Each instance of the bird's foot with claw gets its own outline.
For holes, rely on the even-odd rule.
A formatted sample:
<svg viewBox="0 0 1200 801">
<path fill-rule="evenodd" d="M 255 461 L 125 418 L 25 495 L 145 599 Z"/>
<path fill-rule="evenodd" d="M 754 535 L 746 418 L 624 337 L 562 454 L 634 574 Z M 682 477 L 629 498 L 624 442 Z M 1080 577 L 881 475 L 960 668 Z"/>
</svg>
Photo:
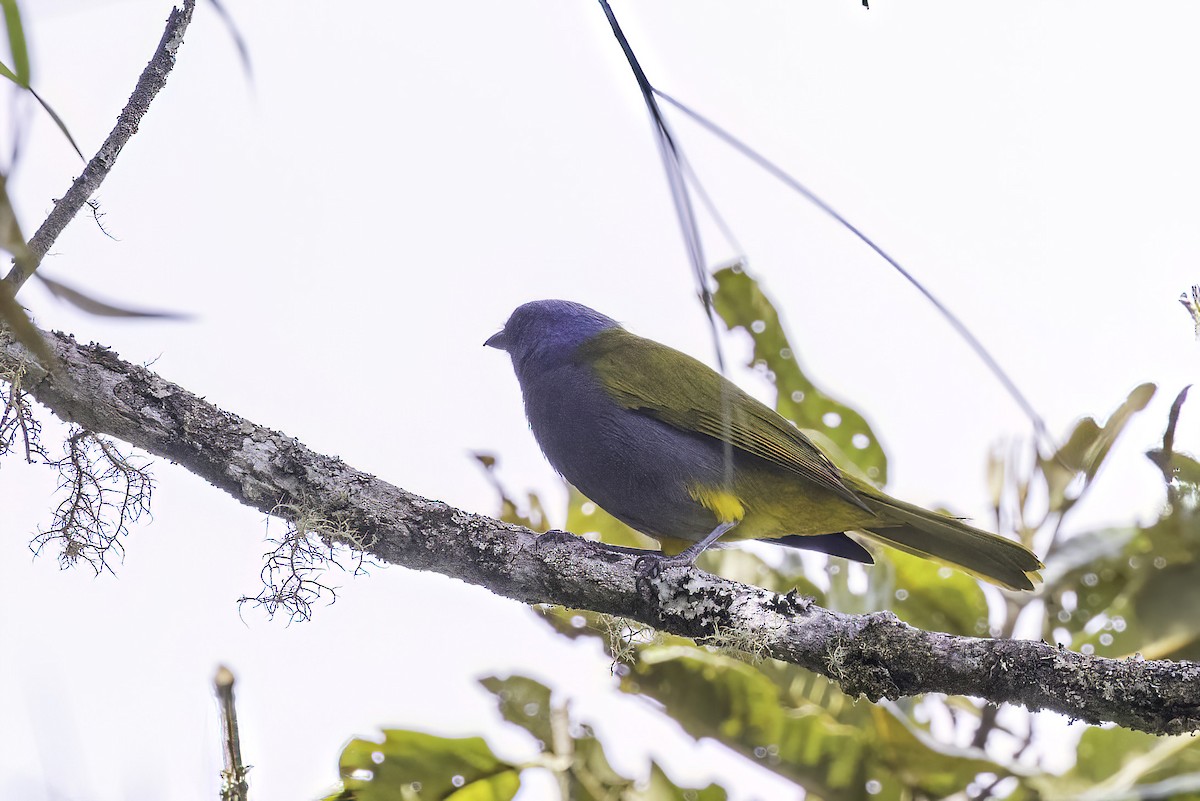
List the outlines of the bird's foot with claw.
<svg viewBox="0 0 1200 801">
<path fill-rule="evenodd" d="M 663 557 L 659 555 L 642 555 L 635 560 L 634 567 L 638 576 L 644 579 L 652 579 L 661 574 Z"/>
<path fill-rule="evenodd" d="M 651 553 L 639 557 L 635 562 L 635 570 L 642 579 L 656 579 L 666 570 L 673 567 L 689 567 L 693 565 L 694 559 L 679 556 L 666 556 L 656 553 Z"/>
</svg>

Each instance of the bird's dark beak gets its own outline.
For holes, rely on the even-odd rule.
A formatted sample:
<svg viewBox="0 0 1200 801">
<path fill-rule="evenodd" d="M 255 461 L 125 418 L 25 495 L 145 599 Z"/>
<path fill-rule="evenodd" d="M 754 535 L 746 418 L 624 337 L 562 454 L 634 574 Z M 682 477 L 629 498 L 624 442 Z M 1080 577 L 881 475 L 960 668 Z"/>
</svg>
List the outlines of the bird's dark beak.
<svg viewBox="0 0 1200 801">
<path fill-rule="evenodd" d="M 483 343 L 485 347 L 492 347 L 501 350 L 506 350 L 507 343 L 505 336 L 505 332 L 502 330 L 489 338 Z"/>
</svg>

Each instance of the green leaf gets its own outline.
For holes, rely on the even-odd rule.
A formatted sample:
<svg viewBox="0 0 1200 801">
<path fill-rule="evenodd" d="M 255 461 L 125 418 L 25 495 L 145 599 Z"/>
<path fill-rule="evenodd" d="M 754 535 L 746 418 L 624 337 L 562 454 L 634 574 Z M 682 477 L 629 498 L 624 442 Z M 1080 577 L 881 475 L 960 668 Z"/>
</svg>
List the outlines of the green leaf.
<svg viewBox="0 0 1200 801">
<path fill-rule="evenodd" d="M 1100 437 L 1102 430 L 1092 417 L 1085 417 L 1077 423 L 1066 441 L 1053 458 L 1043 461 L 1041 466 L 1047 485 L 1049 511 L 1062 511 L 1067 500 L 1067 490 L 1086 469 L 1086 454 Z"/>
<path fill-rule="evenodd" d="M 776 410 L 802 429 L 814 431 L 827 440 L 818 442 L 835 462 L 843 465 L 847 459 L 870 480 L 882 486 L 887 481 L 887 461 L 877 437 L 861 414 L 824 393 L 801 371 L 796 351 L 789 342 L 776 309 L 755 280 L 737 266 L 722 269 L 713 274 L 718 287 L 713 297 L 714 307 L 730 329 L 744 328 L 754 341 L 753 363 L 763 365 L 773 378 L 777 391 Z M 837 449 L 827 448 L 830 443 Z"/>
<path fill-rule="evenodd" d="M 782 690 L 754 667 L 731 657 L 691 646 L 668 646 L 643 649 L 633 673 L 622 681 L 622 690 L 647 695 L 664 704 L 667 712 L 693 737 L 711 737 L 826 798 L 863 798 L 866 777 L 862 771 L 865 743 L 858 729 L 838 723 L 821 707 L 814 705 L 801 710 L 786 710 Z"/>
<path fill-rule="evenodd" d="M 410 799 L 445 801 L 509 801 L 520 788 L 519 767 L 496 757 L 482 738 L 444 738 L 417 732 L 393 729 L 385 730 L 383 743 L 362 739 L 353 739 L 343 751 L 339 764 L 343 790 L 327 797 L 326 801 L 398 801 Z"/>
<path fill-rule="evenodd" d="M 1200 485 L 1200 462 L 1190 456 L 1174 451 L 1165 461 L 1164 472 L 1170 482 L 1186 485 L 1194 492 Z"/>
<path fill-rule="evenodd" d="M 1047 557 L 1044 575 L 1047 606 L 1046 638 L 1052 637 L 1055 629 L 1065 629 L 1074 636 L 1074 647 L 1089 647 L 1104 655 L 1116 656 L 1139 653 L 1149 658 L 1200 659 L 1200 633 L 1178 611 L 1200 602 L 1200 511 L 1196 500 L 1200 500 L 1200 464 L 1174 450 L 1175 428 L 1188 391 L 1182 390 L 1172 405 L 1162 447 L 1146 454 L 1162 470 L 1167 482 L 1169 505 L 1158 520 L 1147 526 L 1106 529 L 1077 535 L 1057 545 Z M 1103 428 L 1084 420 L 1057 457 L 1042 463 L 1047 473 L 1069 469 L 1090 477 L 1128 419 L 1149 401 L 1154 387 L 1147 384 L 1136 388 Z"/>
<path fill-rule="evenodd" d="M 589 734 L 574 739 L 571 765 L 566 777 L 568 784 L 567 798 L 571 801 L 609 801 L 623 798 L 628 791 L 632 790 L 634 782 L 616 772 L 609 763 L 600 742 Z"/>
<path fill-rule="evenodd" d="M 0 249 L 11 253 L 23 267 L 28 268 L 33 257 L 28 248 L 14 209 L 6 190 L 6 177 L 0 173 Z"/>
<path fill-rule="evenodd" d="M 1139 528 L 1128 526 L 1102 529 L 1076 534 L 1058 544 L 1044 559 L 1045 567 L 1043 571 L 1043 592 L 1052 593 L 1064 588 L 1077 592 L 1081 578 L 1089 573 L 1094 574 L 1101 567 L 1124 559 L 1133 541 L 1144 533 Z"/>
<path fill-rule="evenodd" d="M 5 68 L 5 76 L 24 88 L 29 88 L 31 77 L 31 71 L 27 45 L 16 0 L 0 0 L 0 6 L 3 10 L 10 51 L 12 55 L 14 66 L 12 70 Z"/>
<path fill-rule="evenodd" d="M 129 318 L 186 320 L 191 318 L 187 314 L 158 310 L 140 310 L 117 306 L 101 300 L 47 276 L 43 270 L 34 274 L 47 288 L 51 294 L 85 312 L 98 316 Z"/>
<path fill-rule="evenodd" d="M 58 363 L 57 357 L 22 306 L 16 300 L 12 285 L 0 277 L 0 325 L 7 328 L 16 340 L 36 355 L 40 363 L 49 371 Z"/>
<path fill-rule="evenodd" d="M 698 727 L 751 746 L 764 746 L 778 742 L 784 726 L 779 688 L 760 674 L 755 668 L 731 657 L 691 646 L 667 646 L 643 650 L 633 680 L 623 689 L 653 690 L 652 695 L 673 710 L 686 729 Z"/>
<path fill-rule="evenodd" d="M 1047 558 L 1047 640 L 1055 628 L 1067 629 L 1074 637 L 1073 648 L 1090 647 L 1105 657 L 1140 653 L 1147 658 L 1200 659 L 1200 636 L 1189 616 L 1179 612 L 1200 603 L 1200 517 L 1193 510 L 1170 508 L 1159 520 L 1143 528 L 1114 528 L 1078 535 L 1057 546 Z"/>
<path fill-rule="evenodd" d="M 42 98 L 31 86 L 26 88 L 52 119 L 56 125 L 80 158 L 86 161 L 81 150 L 63 120 L 44 98 Z"/>
<path fill-rule="evenodd" d="M 608 616 L 586 610 L 575 610 L 555 605 L 536 605 L 531 607 L 535 614 L 558 633 L 571 639 L 586 637 L 603 638 L 606 630 L 604 623 Z"/>
<path fill-rule="evenodd" d="M 15 339 L 34 354 L 47 370 L 52 370 L 59 361 L 25 310 L 16 299 L 16 286 L 0 276 L 0 326 L 7 327 Z M 26 275 L 31 275 L 38 265 L 28 248 L 6 189 L 6 177 L 0 173 L 0 249 L 13 254 L 15 265 Z"/>
<path fill-rule="evenodd" d="M 528 677 L 516 675 L 503 679 L 492 675 L 480 680 L 481 684 L 496 696 L 501 714 L 506 720 L 523 728 L 541 742 L 545 751 L 553 747 L 553 733 L 550 720 L 551 689 Z"/>
<path fill-rule="evenodd" d="M 1146 408 L 1156 391 L 1156 386 L 1152 383 L 1145 383 L 1132 390 L 1123 404 L 1110 416 L 1100 435 L 1092 444 L 1087 452 L 1084 464 L 1088 479 L 1093 478 L 1120 434 L 1135 414 Z"/>
<path fill-rule="evenodd" d="M 489 677 L 480 682 L 498 697 L 501 712 L 505 719 L 527 730 L 542 743 L 542 751 L 554 756 L 546 765 L 566 781 L 567 797 L 573 801 L 689 801 L 725 801 L 725 791 L 714 784 L 700 790 L 683 789 L 675 785 L 657 765 L 652 764 L 650 780 L 643 789 L 637 789 L 636 783 L 616 772 L 606 758 L 603 747 L 587 727 L 576 727 L 559 735 L 569 737 L 569 754 L 556 753 L 551 718 L 551 690 L 541 684 L 525 676 L 513 676 L 506 679 Z M 562 768 L 560 760 L 569 757 L 569 764 Z"/>
<path fill-rule="evenodd" d="M 622 797 L 621 801 L 725 801 L 727 794 L 723 788 L 713 783 L 702 789 L 683 789 L 672 783 L 658 764 L 652 761 L 649 780 L 644 789 L 634 789 Z"/>
<path fill-rule="evenodd" d="M 871 753 L 885 769 L 902 785 L 914 788 L 921 795 L 939 798 L 957 794 L 980 773 L 992 773 L 1002 776 L 1011 772 L 988 759 L 983 751 L 958 747 L 938 741 L 926 732 L 913 725 L 907 717 L 881 705 L 873 705 L 869 708 L 875 745 Z"/>
<path fill-rule="evenodd" d="M 896 799 L 919 794 L 938 798 L 961 790 L 980 772 L 1008 775 L 1009 771 L 976 752 L 942 746 L 904 722 L 887 707 L 854 703 L 831 684 L 793 666 L 767 662 L 754 666 L 718 653 L 685 646 L 644 647 L 634 671 L 622 681 L 623 690 L 652 696 L 694 737 L 712 737 L 825 799 Z M 867 781 L 879 782 L 879 794 L 868 794 Z"/>
<path fill-rule="evenodd" d="M 1077 750 L 1075 767 L 1061 776 L 1045 774 L 1027 781 L 1046 798 L 1072 798 L 1081 801 L 1099 801 L 1103 799 L 1170 798 L 1178 800 L 1187 797 L 1180 794 L 1160 795 L 1143 794 L 1140 790 L 1151 784 L 1165 782 L 1181 775 L 1200 771 L 1200 740 L 1190 735 L 1162 737 L 1119 728 L 1089 728 L 1082 736 Z"/>
<path fill-rule="evenodd" d="M 1176 450 L 1174 444 L 1177 424 L 1191 385 L 1187 385 L 1178 393 L 1170 409 L 1167 426 L 1164 433 L 1162 447 L 1148 451 L 1146 455 L 1161 470 L 1167 486 L 1168 501 L 1174 513 L 1195 514 L 1200 511 L 1200 463 L 1193 458 Z M 1193 293 L 1200 299 L 1200 287 L 1193 286 Z"/>
<path fill-rule="evenodd" d="M 1048 486 L 1049 506 L 1052 511 L 1059 511 L 1074 500 L 1066 492 L 1073 482 L 1081 476 L 1087 483 L 1093 479 L 1122 431 L 1135 414 L 1146 407 L 1155 393 L 1157 387 L 1151 383 L 1145 383 L 1135 388 L 1102 427 L 1091 418 L 1084 418 L 1078 423 L 1066 442 L 1053 457 L 1040 461 Z"/>
<path fill-rule="evenodd" d="M 896 550 L 889 550 L 885 558 L 893 565 L 895 590 L 890 608 L 902 620 L 919 628 L 969 636 L 986 636 L 988 632 L 988 606 L 979 581 L 964 573 Z"/>
<path fill-rule="evenodd" d="M 1194 562 L 1157 568 L 1149 556 L 1134 561 L 1142 573 L 1130 591 L 1119 596 L 1104 610 L 1108 620 L 1097 630 L 1079 638 L 1074 646 L 1091 644 L 1099 654 L 1110 656 L 1139 654 L 1148 659 L 1200 660 L 1200 631 L 1193 616 L 1185 611 L 1200 608 L 1200 563 Z"/>
</svg>

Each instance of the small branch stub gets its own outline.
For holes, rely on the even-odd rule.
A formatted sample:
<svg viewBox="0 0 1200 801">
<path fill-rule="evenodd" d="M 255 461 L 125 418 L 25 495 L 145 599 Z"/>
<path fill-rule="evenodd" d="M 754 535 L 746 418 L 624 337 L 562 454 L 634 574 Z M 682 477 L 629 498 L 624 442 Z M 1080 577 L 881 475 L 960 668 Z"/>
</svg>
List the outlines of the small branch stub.
<svg viewBox="0 0 1200 801">
<path fill-rule="evenodd" d="M 247 775 L 250 767 L 243 764 L 240 747 L 240 738 L 235 707 L 233 687 L 235 682 L 234 674 L 224 665 L 218 667 L 214 682 L 215 691 L 220 709 L 222 726 L 222 745 L 224 768 L 221 774 L 221 801 L 248 801 L 248 784 Z"/>
</svg>

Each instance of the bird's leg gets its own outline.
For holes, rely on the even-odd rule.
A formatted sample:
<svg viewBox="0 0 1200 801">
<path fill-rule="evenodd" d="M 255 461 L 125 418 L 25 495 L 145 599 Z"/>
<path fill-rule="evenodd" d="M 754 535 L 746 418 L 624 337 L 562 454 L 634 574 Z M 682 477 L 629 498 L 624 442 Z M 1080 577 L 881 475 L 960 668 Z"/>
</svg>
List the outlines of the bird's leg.
<svg viewBox="0 0 1200 801">
<path fill-rule="evenodd" d="M 722 536 L 737 525 L 739 521 L 730 521 L 721 523 L 708 535 L 703 539 L 689 547 L 677 555 L 669 557 L 663 557 L 664 561 L 669 561 L 673 565 L 691 565 L 701 553 L 714 543 Z"/>
<path fill-rule="evenodd" d="M 726 533 L 737 525 L 738 521 L 721 522 L 717 527 L 704 538 L 674 556 L 652 555 L 640 556 L 634 565 L 638 572 L 647 577 L 654 577 L 666 568 L 681 566 L 691 566 L 699 555 Z"/>
</svg>

